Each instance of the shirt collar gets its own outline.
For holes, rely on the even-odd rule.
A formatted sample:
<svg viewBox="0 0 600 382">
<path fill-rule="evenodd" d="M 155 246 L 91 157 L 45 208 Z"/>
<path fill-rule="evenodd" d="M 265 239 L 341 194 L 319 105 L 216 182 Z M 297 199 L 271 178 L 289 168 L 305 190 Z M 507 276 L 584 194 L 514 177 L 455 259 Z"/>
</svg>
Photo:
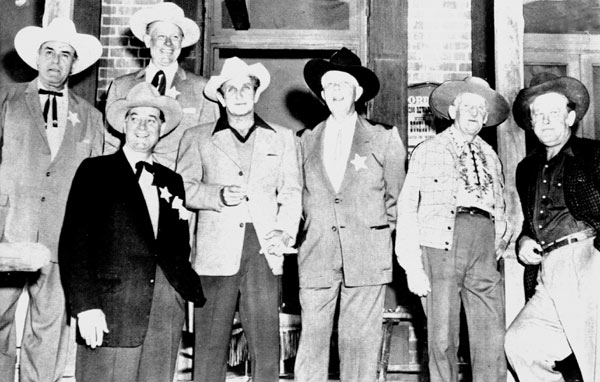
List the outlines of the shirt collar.
<svg viewBox="0 0 600 382">
<path fill-rule="evenodd" d="M 68 93 L 68 87 L 66 82 L 63 88 L 57 92 L 61 92 L 65 97 Z M 47 89 L 47 88 L 43 86 L 40 79 L 38 78 L 37 82 L 37 86 L 38 90 L 40 89 L 49 90 L 49 91 L 52 89 Z M 56 90 L 51 90 L 54 91 Z"/>
<path fill-rule="evenodd" d="M 228 124 L 226 113 L 219 118 L 213 131 L 212 136 L 219 132 L 225 130 L 230 129 L 235 136 L 240 139 L 241 135 L 233 128 Z M 263 128 L 275 132 L 275 130 L 270 126 L 256 114 L 254 114 L 254 125 L 250 129 L 246 137 L 242 137 L 242 142 L 245 142 L 250 136 L 256 128 Z"/>
<path fill-rule="evenodd" d="M 331 115 L 327 118 L 326 122 L 326 126 L 328 127 L 335 128 L 344 128 L 348 126 L 355 126 L 357 121 L 358 115 L 356 111 L 352 114 L 352 115 L 345 119 L 341 121 L 334 119 Z"/>
<path fill-rule="evenodd" d="M 151 60 L 146 69 L 146 79 L 151 82 L 158 71 L 161 70 L 165 73 L 167 84 L 171 84 L 176 73 L 179 67 L 177 61 L 175 61 L 167 67 L 161 68 L 157 67 Z"/>
<path fill-rule="evenodd" d="M 555 157 L 557 157 L 560 155 L 566 155 L 571 157 L 575 156 L 573 149 L 573 144 L 575 137 L 574 133 L 571 136 Z M 545 162 L 546 160 L 546 147 L 540 143 L 532 150 L 531 155 L 535 157 L 539 160 Z"/>
<path fill-rule="evenodd" d="M 134 173 L 136 172 L 136 167 L 135 169 L 136 164 L 140 161 L 145 161 L 151 164 L 153 164 L 152 154 L 149 155 L 145 153 L 136 152 L 126 145 L 123 145 L 123 152 Z"/>
<path fill-rule="evenodd" d="M 464 150 L 465 146 L 471 143 L 475 146 L 475 148 L 479 150 L 481 149 L 479 141 L 480 137 L 478 136 L 475 137 L 472 142 L 468 142 L 464 135 L 460 133 L 455 129 L 457 129 L 454 124 L 448 128 L 449 134 L 451 138 L 457 153 L 461 153 Z"/>
</svg>

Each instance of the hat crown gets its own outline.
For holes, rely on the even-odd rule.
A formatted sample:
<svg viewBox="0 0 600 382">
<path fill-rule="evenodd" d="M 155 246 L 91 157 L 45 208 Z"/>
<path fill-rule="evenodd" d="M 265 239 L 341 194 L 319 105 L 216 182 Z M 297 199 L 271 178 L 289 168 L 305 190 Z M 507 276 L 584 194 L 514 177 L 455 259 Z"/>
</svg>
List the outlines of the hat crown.
<svg viewBox="0 0 600 382">
<path fill-rule="evenodd" d="M 486 80 L 479 77 L 471 76 L 470 77 L 466 77 L 463 81 L 467 84 L 472 84 L 477 86 L 481 86 L 487 88 L 491 88 L 489 84 Z"/>
<path fill-rule="evenodd" d="M 248 72 L 249 65 L 242 60 L 237 57 L 232 57 L 227 59 L 226 59 L 221 70 L 220 76 L 226 76 L 231 77 L 243 74 Z"/>
<path fill-rule="evenodd" d="M 559 76 L 549 72 L 543 72 L 536 74 L 530 81 L 529 87 L 530 86 L 531 87 L 536 86 L 541 84 L 558 78 Z"/>
<path fill-rule="evenodd" d="M 58 35 L 63 36 L 71 36 L 77 34 L 76 29 L 73 21 L 67 18 L 59 17 L 53 19 L 47 27 L 47 32 L 48 36 L 54 36 Z"/>
<path fill-rule="evenodd" d="M 155 5 L 152 13 L 155 19 L 148 22 L 149 23 L 157 21 L 169 21 L 174 18 L 184 18 L 184 12 L 179 6 L 174 3 L 170 2 L 162 2 L 164 3 L 159 3 Z"/>
<path fill-rule="evenodd" d="M 330 59 L 330 63 L 341 66 L 362 66 L 360 58 L 347 48 L 343 47 L 332 55 Z"/>
<path fill-rule="evenodd" d="M 157 89 L 153 86 L 146 82 L 141 82 L 132 88 L 128 93 L 126 97 L 127 101 L 134 101 L 140 99 L 142 100 L 161 96 Z"/>
</svg>

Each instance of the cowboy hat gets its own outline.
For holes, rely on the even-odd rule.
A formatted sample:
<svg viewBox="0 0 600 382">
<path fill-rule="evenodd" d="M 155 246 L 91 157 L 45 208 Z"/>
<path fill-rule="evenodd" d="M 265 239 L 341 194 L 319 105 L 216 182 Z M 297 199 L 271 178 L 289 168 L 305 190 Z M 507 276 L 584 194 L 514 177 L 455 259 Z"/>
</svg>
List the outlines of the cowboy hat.
<svg viewBox="0 0 600 382">
<path fill-rule="evenodd" d="M 130 26 L 132 33 L 142 42 L 147 31 L 147 25 L 156 21 L 163 21 L 172 23 L 178 26 L 181 30 L 183 34 L 182 47 L 187 47 L 193 45 L 199 40 L 200 32 L 198 25 L 192 20 L 185 17 L 182 8 L 171 2 L 163 2 L 150 7 L 143 8 L 131 16 L 130 21 Z"/>
<path fill-rule="evenodd" d="M 237 57 L 233 57 L 225 60 L 220 74 L 211 76 L 204 89 L 204 93 L 207 98 L 213 101 L 217 102 L 217 91 L 227 81 L 235 77 L 246 75 L 256 77 L 260 83 L 255 93 L 257 97 L 270 85 L 270 74 L 264 65 L 260 63 L 249 65 L 245 62 Z"/>
<path fill-rule="evenodd" d="M 356 103 L 368 101 L 377 95 L 380 87 L 379 81 L 375 73 L 369 69 L 361 65 L 361 59 L 348 49 L 344 47 L 334 53 L 329 60 L 319 59 L 313 59 L 307 62 L 304 68 L 304 80 L 316 96 L 321 99 L 321 94 L 322 88 L 321 79 L 324 74 L 329 71 L 340 71 L 352 75 L 363 89 L 363 93 Z"/>
<path fill-rule="evenodd" d="M 531 122 L 530 105 L 537 96 L 547 93 L 558 93 L 564 95 L 570 102 L 574 104 L 576 116 L 575 123 L 581 120 L 587 111 L 590 101 L 589 94 L 585 86 L 578 80 L 572 77 L 564 76 L 560 77 L 554 74 L 547 72 L 543 72 L 536 75 L 532 78 L 528 87 L 523 89 L 518 93 L 513 105 L 513 115 L 516 122 L 520 127 L 526 130 L 532 128 Z"/>
<path fill-rule="evenodd" d="M 77 57 L 72 66 L 71 74 L 76 74 L 84 70 L 94 64 L 102 56 L 102 45 L 98 39 L 90 35 L 77 33 L 74 24 L 69 18 L 57 17 L 51 21 L 49 25 L 45 27 L 29 26 L 25 27 L 18 31 L 15 37 L 14 43 L 16 51 L 23 61 L 31 67 L 37 70 L 37 60 L 40 46 L 44 43 L 50 41 L 58 41 L 66 43 L 72 46 L 76 53 Z"/>
<path fill-rule="evenodd" d="M 109 124 L 118 131 L 123 133 L 125 119 L 128 112 L 131 108 L 140 107 L 155 107 L 163 112 L 165 119 L 165 124 L 161 127 L 160 136 L 162 137 L 166 135 L 174 129 L 179 123 L 183 116 L 183 112 L 179 103 L 171 97 L 165 96 L 161 96 L 155 87 L 146 82 L 142 82 L 131 88 L 125 99 L 120 99 L 108 105 L 106 109 L 106 118 Z"/>
<path fill-rule="evenodd" d="M 457 96 L 463 93 L 471 93 L 476 94 L 486 99 L 488 116 L 485 126 L 495 126 L 505 121 L 509 114 L 510 110 L 510 106 L 504 97 L 490 87 L 488 83 L 482 78 L 470 76 L 460 81 L 456 80 L 446 81 L 432 91 L 429 101 L 430 108 L 435 116 L 439 118 L 448 120 L 453 119 L 449 116 L 448 109 L 450 105 L 452 105 Z"/>
</svg>

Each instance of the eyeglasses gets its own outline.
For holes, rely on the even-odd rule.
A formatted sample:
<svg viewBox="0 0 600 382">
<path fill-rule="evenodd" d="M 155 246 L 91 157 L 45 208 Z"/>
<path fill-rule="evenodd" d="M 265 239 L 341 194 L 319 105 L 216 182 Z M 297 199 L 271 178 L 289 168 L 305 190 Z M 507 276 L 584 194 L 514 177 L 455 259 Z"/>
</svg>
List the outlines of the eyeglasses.
<svg viewBox="0 0 600 382">
<path fill-rule="evenodd" d="M 487 114 L 487 107 L 484 105 L 478 105 L 463 103 L 462 103 L 458 106 L 461 111 L 472 113 L 470 114 L 477 113 L 483 115 Z"/>
</svg>

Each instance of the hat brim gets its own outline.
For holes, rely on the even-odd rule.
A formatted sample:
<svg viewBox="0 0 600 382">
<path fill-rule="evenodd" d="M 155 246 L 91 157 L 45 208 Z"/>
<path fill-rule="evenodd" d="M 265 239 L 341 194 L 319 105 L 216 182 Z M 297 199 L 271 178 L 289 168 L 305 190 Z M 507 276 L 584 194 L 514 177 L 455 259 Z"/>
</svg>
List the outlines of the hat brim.
<svg viewBox="0 0 600 382">
<path fill-rule="evenodd" d="M 200 34 L 200 30 L 197 24 L 193 20 L 183 17 L 178 17 L 166 14 L 159 14 L 152 8 L 148 8 L 139 11 L 130 18 L 130 28 L 135 37 L 142 42 L 146 33 L 147 25 L 153 22 L 158 21 L 170 22 L 176 25 L 181 29 L 183 34 L 182 47 L 188 47 L 195 44 L 199 40 Z"/>
<path fill-rule="evenodd" d="M 484 126 L 496 126 L 505 121 L 510 112 L 510 107 L 505 98 L 485 84 L 461 81 L 446 81 L 433 90 L 429 98 L 429 105 L 432 112 L 435 116 L 442 119 L 451 120 L 448 110 L 458 95 L 462 93 L 471 93 L 479 95 L 485 99 L 487 104 L 488 117 Z"/>
<path fill-rule="evenodd" d="M 576 114 L 575 123 L 579 122 L 588 110 L 590 101 L 589 94 L 585 86 L 577 79 L 570 77 L 559 77 L 521 90 L 515 99 L 512 110 L 516 124 L 525 130 L 533 128 L 531 122 L 530 105 L 537 96 L 548 93 L 556 93 L 563 94 L 571 102 L 575 104 L 575 112 Z"/>
<path fill-rule="evenodd" d="M 167 135 L 178 126 L 182 119 L 183 113 L 181 107 L 177 101 L 167 96 L 155 97 L 139 98 L 134 100 L 120 99 L 107 106 L 106 113 L 106 119 L 111 126 L 120 133 L 124 133 L 125 117 L 127 113 L 131 108 L 140 107 L 155 107 L 163 112 L 165 119 L 165 123 L 162 127 L 160 133 L 161 138 Z"/>
<path fill-rule="evenodd" d="M 249 65 L 243 70 L 234 74 L 218 75 L 211 76 L 204 88 L 204 93 L 207 98 L 215 102 L 218 102 L 217 93 L 219 88 L 226 82 L 235 77 L 244 75 L 256 77 L 261 82 L 255 93 L 258 97 L 270 84 L 270 75 L 265 66 L 259 63 L 254 63 L 256 64 Z"/>
<path fill-rule="evenodd" d="M 39 53 L 39 49 L 43 43 L 50 41 L 59 41 L 71 45 L 77 54 L 77 58 L 73 64 L 71 74 L 76 74 L 81 72 L 94 64 L 102 56 L 102 45 L 95 37 L 85 34 L 66 34 L 49 31 L 37 26 L 29 26 L 22 29 L 16 34 L 14 42 L 15 48 L 18 54 L 25 63 L 34 69 L 38 71 L 37 62 Z"/>
<path fill-rule="evenodd" d="M 363 89 L 363 93 L 356 103 L 367 102 L 376 96 L 380 88 L 380 83 L 375 73 L 366 67 L 361 66 L 339 65 L 335 64 L 323 59 L 312 59 L 305 65 L 303 73 L 305 81 L 313 93 L 320 99 L 322 99 L 321 93 L 322 89 L 321 79 L 324 74 L 329 71 L 338 71 L 345 72 L 351 75 L 356 79 L 358 83 Z"/>
</svg>

